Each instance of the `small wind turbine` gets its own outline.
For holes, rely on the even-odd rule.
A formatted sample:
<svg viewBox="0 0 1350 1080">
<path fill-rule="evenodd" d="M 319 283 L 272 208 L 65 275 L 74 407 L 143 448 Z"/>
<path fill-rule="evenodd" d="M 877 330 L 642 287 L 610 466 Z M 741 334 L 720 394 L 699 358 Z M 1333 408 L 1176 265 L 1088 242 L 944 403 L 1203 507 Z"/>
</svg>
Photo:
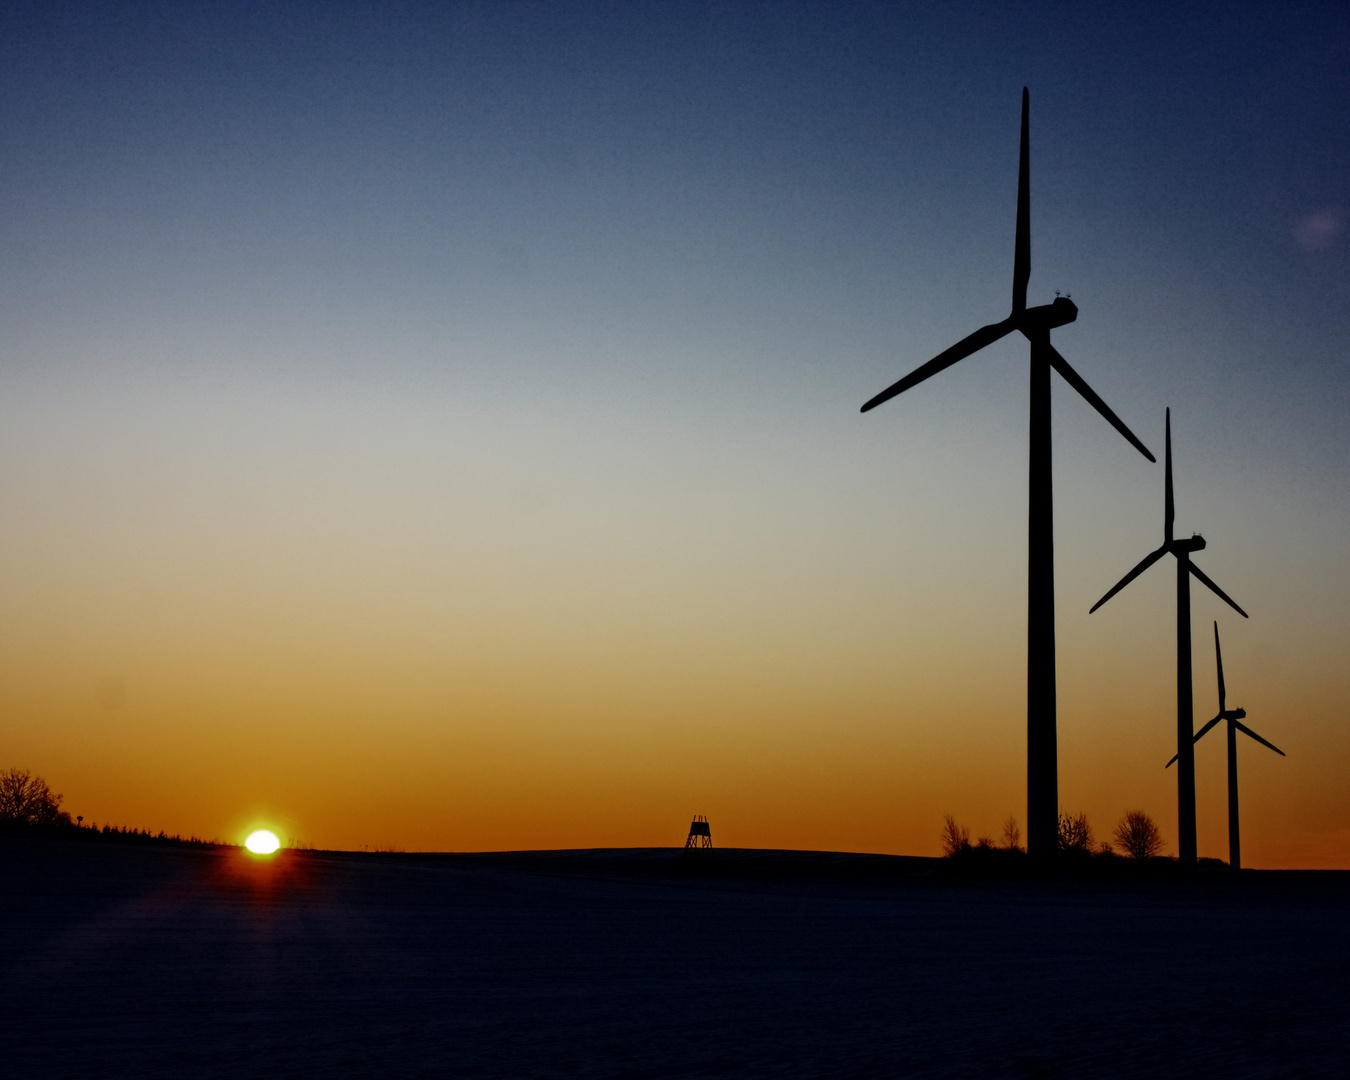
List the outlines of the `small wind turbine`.
<svg viewBox="0 0 1350 1080">
<path fill-rule="evenodd" d="M 1058 820 L 1052 463 L 1050 370 L 1056 371 L 1151 462 L 1154 456 L 1050 344 L 1050 330 L 1076 320 L 1077 306 L 1066 296 L 1057 296 L 1051 304 L 1027 308 L 1026 295 L 1030 272 L 1029 208 L 1029 94 L 1023 87 L 1012 310 L 1006 319 L 979 329 L 866 402 L 860 410 L 865 413 L 1012 332 L 1020 331 L 1030 344 L 1030 451 L 1029 455 L 1027 721 L 1028 853 L 1048 857 L 1058 851 Z"/>
<path fill-rule="evenodd" d="M 1195 793 L 1190 597 L 1190 579 L 1193 575 L 1246 619 L 1247 614 L 1189 559 L 1191 554 L 1207 547 L 1204 538 L 1197 534 L 1188 539 L 1176 540 L 1173 535 L 1174 507 L 1170 429 L 1170 408 L 1165 421 L 1165 508 L 1163 544 L 1144 558 L 1113 587 L 1089 610 L 1091 614 L 1167 553 L 1173 554 L 1177 561 L 1177 756 L 1180 760 L 1178 779 L 1179 855 L 1181 864 L 1194 867 L 1197 857 Z"/>
<path fill-rule="evenodd" d="M 1218 682 L 1219 713 L 1195 734 L 1193 742 L 1197 742 L 1221 720 L 1227 720 L 1229 838 L 1230 846 L 1230 869 L 1239 870 L 1241 865 L 1240 850 L 1236 742 L 1236 733 L 1239 729 L 1248 736 L 1282 756 L 1286 756 L 1283 752 L 1240 722 L 1247 715 L 1242 708 L 1226 710 L 1226 695 L 1219 635 L 1216 621 L 1214 626 Z M 1169 767 L 1178 757 L 1174 755 L 1165 767 Z"/>
</svg>

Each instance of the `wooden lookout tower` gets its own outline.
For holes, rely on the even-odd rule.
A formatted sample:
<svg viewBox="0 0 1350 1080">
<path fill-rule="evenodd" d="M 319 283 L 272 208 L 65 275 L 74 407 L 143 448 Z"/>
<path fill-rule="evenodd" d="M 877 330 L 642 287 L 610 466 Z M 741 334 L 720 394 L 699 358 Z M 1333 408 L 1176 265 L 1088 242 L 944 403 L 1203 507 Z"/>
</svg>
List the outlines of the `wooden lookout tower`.
<svg viewBox="0 0 1350 1080">
<path fill-rule="evenodd" d="M 686 849 L 707 848 L 712 848 L 709 824 L 706 815 L 696 815 L 691 824 L 685 847 Z"/>
</svg>

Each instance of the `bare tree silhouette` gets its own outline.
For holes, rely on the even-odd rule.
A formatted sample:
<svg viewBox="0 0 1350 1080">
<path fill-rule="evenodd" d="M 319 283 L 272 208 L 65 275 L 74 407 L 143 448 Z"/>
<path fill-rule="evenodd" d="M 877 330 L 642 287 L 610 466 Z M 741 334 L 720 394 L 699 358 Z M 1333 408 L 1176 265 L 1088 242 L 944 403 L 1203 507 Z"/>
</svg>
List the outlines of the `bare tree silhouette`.
<svg viewBox="0 0 1350 1080">
<path fill-rule="evenodd" d="M 1010 815 L 1003 827 L 1003 833 L 1004 847 L 1009 850 L 1019 850 L 1021 845 L 1021 835 L 1017 820 L 1015 816 Z"/>
<path fill-rule="evenodd" d="M 1130 857 L 1139 860 L 1144 860 L 1162 853 L 1163 837 L 1160 829 L 1147 813 L 1141 810 L 1133 810 L 1127 812 L 1115 828 L 1113 838 Z"/>
<path fill-rule="evenodd" d="M 1081 811 L 1076 815 L 1070 815 L 1062 808 L 1059 814 L 1058 825 L 1059 851 L 1067 853 L 1075 853 L 1090 854 L 1092 850 L 1093 836 L 1092 830 L 1085 813 Z"/>
<path fill-rule="evenodd" d="M 942 833 L 942 842 L 944 857 L 952 857 L 971 848 L 968 830 L 963 826 L 959 826 L 951 814 L 945 814 L 944 819 L 944 825 Z"/>
<path fill-rule="evenodd" d="M 71 824 L 71 816 L 60 809 L 61 795 L 52 792 L 45 781 L 26 770 L 11 768 L 0 773 L 0 823 L 38 825 Z"/>
</svg>

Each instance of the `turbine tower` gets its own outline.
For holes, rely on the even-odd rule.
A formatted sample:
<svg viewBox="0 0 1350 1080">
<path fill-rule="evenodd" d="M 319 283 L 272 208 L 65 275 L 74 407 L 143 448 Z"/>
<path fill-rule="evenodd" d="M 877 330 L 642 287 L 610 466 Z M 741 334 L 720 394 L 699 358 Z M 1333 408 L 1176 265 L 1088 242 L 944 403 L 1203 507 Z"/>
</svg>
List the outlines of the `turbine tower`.
<svg viewBox="0 0 1350 1080">
<path fill-rule="evenodd" d="M 1027 774 L 1028 852 L 1034 856 L 1051 857 L 1058 849 L 1058 818 L 1051 410 L 1051 368 L 1057 372 L 1151 462 L 1154 456 L 1050 344 L 1050 330 L 1076 320 L 1077 308 L 1067 297 L 1057 297 L 1051 304 L 1027 308 L 1026 296 L 1030 270 L 1029 203 L 1029 94 L 1024 87 L 1022 99 L 1020 151 L 1011 314 L 1003 321 L 982 327 L 869 400 L 860 411 L 866 412 L 1014 331 L 1020 331 L 1030 344 L 1030 431 L 1028 527 Z"/>
<path fill-rule="evenodd" d="M 1240 730 L 1248 736 L 1282 756 L 1286 756 L 1284 752 L 1239 722 L 1247 716 L 1244 709 L 1227 710 L 1224 676 L 1218 630 L 1216 621 L 1214 626 L 1218 682 L 1219 712 L 1194 737 L 1193 742 L 1197 742 L 1221 720 L 1227 720 L 1229 840 L 1230 846 L 1230 868 L 1235 871 L 1241 869 L 1236 748 L 1236 732 Z M 1164 767 L 1169 767 L 1178 759 L 1175 755 Z"/>
<path fill-rule="evenodd" d="M 1178 782 L 1179 858 L 1183 866 L 1195 867 L 1197 858 L 1195 792 L 1192 663 L 1190 601 L 1190 578 L 1194 576 L 1246 619 L 1248 614 L 1239 606 L 1190 560 L 1190 555 L 1207 547 L 1204 538 L 1197 534 L 1188 539 L 1178 540 L 1173 537 L 1174 507 L 1170 429 L 1170 408 L 1165 418 L 1165 507 L 1163 544 L 1145 557 L 1097 602 L 1089 611 L 1094 612 L 1154 563 L 1170 552 L 1177 560 L 1176 594 L 1177 598 L 1177 740 L 1179 765 Z"/>
</svg>

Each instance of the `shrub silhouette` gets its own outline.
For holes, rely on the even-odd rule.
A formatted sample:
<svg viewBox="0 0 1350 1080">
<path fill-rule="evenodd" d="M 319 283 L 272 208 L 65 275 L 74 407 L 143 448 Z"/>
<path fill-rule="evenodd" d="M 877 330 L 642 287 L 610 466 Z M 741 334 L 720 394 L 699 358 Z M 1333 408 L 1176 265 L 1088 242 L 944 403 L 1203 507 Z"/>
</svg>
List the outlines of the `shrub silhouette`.
<svg viewBox="0 0 1350 1080">
<path fill-rule="evenodd" d="M 60 809 L 61 795 L 52 792 L 45 781 L 26 770 L 11 768 L 0 773 L 0 823 L 30 825 L 72 825 L 71 816 Z"/>
<path fill-rule="evenodd" d="M 945 814 L 944 819 L 944 825 L 942 833 L 943 856 L 951 858 L 971 848 L 968 830 L 964 827 L 958 825 L 951 814 Z"/>
<path fill-rule="evenodd" d="M 1085 813 L 1080 811 L 1077 815 L 1070 815 L 1061 808 L 1058 821 L 1058 844 L 1060 852 L 1086 855 L 1092 852 L 1093 834 Z"/>
<path fill-rule="evenodd" d="M 1143 810 L 1133 810 L 1126 813 L 1116 827 L 1113 836 L 1115 840 L 1130 857 L 1139 860 L 1151 858 L 1161 853 L 1163 846 L 1163 840 L 1161 831 L 1153 820 Z"/>
<path fill-rule="evenodd" d="M 1020 830 L 1015 816 L 1010 815 L 1003 827 L 1003 833 L 1004 847 L 1009 850 L 1020 850 L 1021 840 Z"/>
</svg>

